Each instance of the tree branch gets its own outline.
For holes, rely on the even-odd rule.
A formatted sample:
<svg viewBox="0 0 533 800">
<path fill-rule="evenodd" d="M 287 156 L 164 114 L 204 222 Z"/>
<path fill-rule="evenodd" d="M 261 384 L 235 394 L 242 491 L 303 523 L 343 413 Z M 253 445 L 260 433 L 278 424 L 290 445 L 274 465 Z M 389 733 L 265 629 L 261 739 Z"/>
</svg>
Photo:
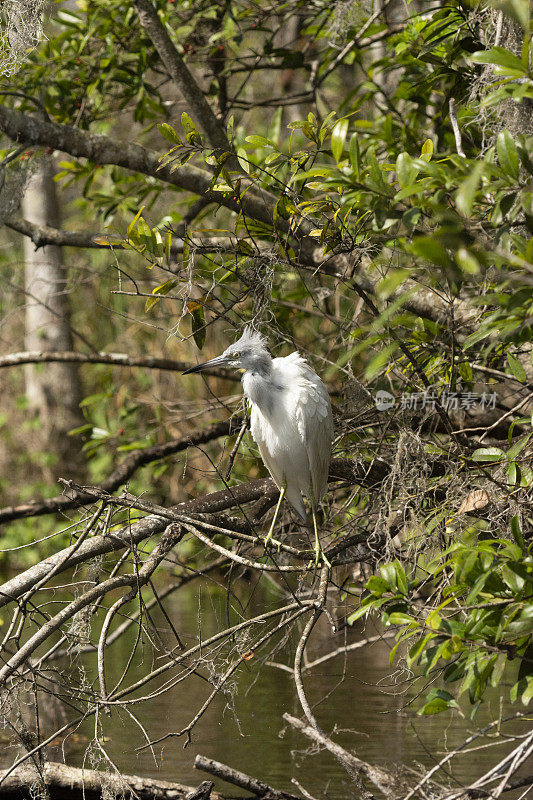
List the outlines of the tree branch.
<svg viewBox="0 0 533 800">
<path fill-rule="evenodd" d="M 343 748 L 313 726 L 305 723 L 287 713 L 282 716 L 290 725 L 298 729 L 306 736 L 324 747 L 330 752 L 344 765 L 351 768 L 356 773 L 360 773 L 366 777 L 387 797 L 392 797 L 394 794 L 394 782 L 392 776 L 385 772 L 380 768 L 374 766 L 358 758 Z"/>
<path fill-rule="evenodd" d="M 194 365 L 189 362 L 146 356 L 133 356 L 123 353 L 84 353 L 73 351 L 23 351 L 6 355 L 0 357 L 0 369 L 32 363 L 65 362 L 99 364 L 108 364 L 125 367 L 142 367 L 148 369 L 153 369 L 182 372 Z M 233 375 L 226 370 L 213 368 L 204 370 L 205 374 L 234 381 L 240 381 L 240 377 Z"/>
<path fill-rule="evenodd" d="M 101 795 L 104 790 L 109 791 L 112 787 L 118 796 L 123 794 L 129 798 L 139 798 L 143 800 L 186 800 L 188 794 L 193 791 L 192 787 L 159 779 L 128 775 L 113 776 L 106 772 L 83 768 L 77 768 L 54 762 L 46 762 L 43 766 L 43 777 L 45 785 L 53 790 L 67 792 L 69 796 L 74 792 L 74 796 Z M 3 777 L 8 770 L 0 772 L 0 796 L 19 796 L 21 791 L 32 785 L 35 777 L 34 767 L 19 767 L 3 781 Z M 213 791 L 210 800 L 221 800 L 221 795 Z"/>
<path fill-rule="evenodd" d="M 105 135 L 86 132 L 74 126 L 58 124 L 0 105 L 0 129 L 14 141 L 57 149 L 76 157 L 86 158 L 98 165 L 114 165 L 159 179 L 169 184 L 204 197 L 208 201 L 224 206 L 237 213 L 244 211 L 251 217 L 269 225 L 273 225 L 273 212 L 276 200 L 273 196 L 242 178 L 241 194 L 238 198 L 210 190 L 212 174 L 206 171 L 190 165 L 176 167 L 173 163 L 160 165 L 160 154 L 133 143 L 118 142 Z"/>
<path fill-rule="evenodd" d="M 174 83 L 178 86 L 189 106 L 193 116 L 205 132 L 211 145 L 225 152 L 231 153 L 233 149 L 222 126 L 209 105 L 204 95 L 172 42 L 159 17 L 156 9 L 150 0 L 134 0 L 134 5 L 137 11 L 141 25 L 155 47 L 163 63 Z"/>
<path fill-rule="evenodd" d="M 179 525 L 173 523 L 167 526 L 165 521 L 166 532 L 154 550 L 139 569 L 130 574 L 120 575 L 108 579 L 94 586 L 63 607 L 57 614 L 46 621 L 4 664 L 0 670 L 0 683 L 6 681 L 32 654 L 44 641 L 77 613 L 84 608 L 113 590 L 127 586 L 134 586 L 139 587 L 145 584 L 164 557 L 182 538 L 183 533 Z"/>
<path fill-rule="evenodd" d="M 60 247 L 67 247 L 101 249 L 108 249 L 112 247 L 117 250 L 124 249 L 124 244 L 105 232 L 87 233 L 83 231 L 68 231 L 45 225 L 38 225 L 19 217 L 11 217 L 3 221 L 6 227 L 16 231 L 31 239 L 37 249 L 47 245 L 54 245 Z M 224 237 L 204 237 L 200 240 L 192 240 L 189 245 L 197 252 L 221 252 L 226 251 L 235 252 L 237 248 L 237 239 L 232 240 L 230 236 Z M 177 255 L 183 252 L 185 241 L 180 235 L 173 237 L 170 247 L 171 255 Z M 108 238 L 112 240 L 110 244 L 100 242 L 100 239 L 104 241 Z"/>
<path fill-rule="evenodd" d="M 230 435 L 232 431 L 237 432 L 241 422 L 240 418 L 216 423 L 181 438 L 132 452 L 98 487 L 106 492 L 113 492 L 126 482 L 137 469 L 149 463 L 168 457 L 184 450 L 189 447 L 207 443 L 222 436 Z M 86 494 L 82 492 L 75 492 L 69 497 L 63 495 L 10 507 L 0 509 L 0 524 L 16 519 L 62 512 L 91 504 L 95 501 L 94 494 Z"/>
<path fill-rule="evenodd" d="M 259 779 L 250 776 L 238 770 L 236 770 L 222 763 L 198 754 L 195 759 L 194 767 L 199 770 L 206 772 L 234 785 L 244 789 L 250 792 L 260 798 L 267 797 L 271 800 L 300 800 L 296 796 L 273 788 Z"/>
<path fill-rule="evenodd" d="M 132 546 L 149 537 L 162 532 L 168 524 L 167 519 L 154 515 L 150 515 L 109 535 L 94 536 L 78 548 L 73 545 L 49 557 L 45 560 L 10 579 L 0 587 L 0 607 L 17 599 L 45 577 L 61 562 L 62 570 L 73 567 L 91 558 Z M 171 512 L 191 514 L 216 513 L 234 507 L 238 507 L 263 498 L 268 494 L 276 495 L 278 491 L 272 479 L 258 479 L 213 493 L 203 498 L 182 503 L 170 508 Z M 383 479 L 384 474 L 388 474 L 389 468 L 384 462 L 376 462 L 370 467 L 364 463 L 358 463 L 351 460 L 333 459 L 330 468 L 330 480 L 347 480 L 349 475 L 352 482 L 370 486 Z M 95 499 L 92 495 L 78 498 L 77 506 L 93 504 Z M 56 509 L 43 510 L 37 509 L 36 514 L 51 513 Z M 66 502 L 73 502 L 68 498 L 60 498 Z M 217 423 L 221 425 L 230 423 Z"/>
</svg>

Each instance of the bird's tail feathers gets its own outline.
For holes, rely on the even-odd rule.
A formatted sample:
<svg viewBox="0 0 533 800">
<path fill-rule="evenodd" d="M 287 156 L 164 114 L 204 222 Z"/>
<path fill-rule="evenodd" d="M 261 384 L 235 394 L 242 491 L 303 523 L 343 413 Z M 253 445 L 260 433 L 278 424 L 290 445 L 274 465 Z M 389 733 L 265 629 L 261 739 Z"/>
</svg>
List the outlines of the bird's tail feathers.
<svg viewBox="0 0 533 800">
<path fill-rule="evenodd" d="M 294 487 L 287 487 L 285 496 L 302 522 L 307 522 L 307 515 L 306 510 L 300 490 Z"/>
</svg>

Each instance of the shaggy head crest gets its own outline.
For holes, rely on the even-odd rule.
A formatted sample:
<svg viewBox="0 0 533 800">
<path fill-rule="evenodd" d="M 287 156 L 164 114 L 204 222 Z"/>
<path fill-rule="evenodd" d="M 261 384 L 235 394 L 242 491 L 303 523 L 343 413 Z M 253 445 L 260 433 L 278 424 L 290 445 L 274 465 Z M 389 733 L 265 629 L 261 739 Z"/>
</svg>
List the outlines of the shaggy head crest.
<svg viewBox="0 0 533 800">
<path fill-rule="evenodd" d="M 260 348 L 267 349 L 267 340 L 261 333 L 253 329 L 252 325 L 246 325 L 241 336 L 232 346 L 232 348 L 237 348 L 242 351 L 244 349 L 253 348 L 251 349 Z"/>
</svg>

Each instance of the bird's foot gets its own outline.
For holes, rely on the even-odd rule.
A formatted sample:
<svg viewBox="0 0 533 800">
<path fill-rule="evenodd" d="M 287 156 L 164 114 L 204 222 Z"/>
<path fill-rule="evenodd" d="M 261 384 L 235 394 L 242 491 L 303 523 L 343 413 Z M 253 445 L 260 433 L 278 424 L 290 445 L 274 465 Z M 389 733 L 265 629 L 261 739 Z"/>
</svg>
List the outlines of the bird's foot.
<svg viewBox="0 0 533 800">
<path fill-rule="evenodd" d="M 330 570 L 332 566 L 324 551 L 323 551 L 320 546 L 314 548 L 314 559 L 308 562 L 307 569 L 309 569 L 313 566 L 316 571 L 320 563 L 327 566 Z"/>
<path fill-rule="evenodd" d="M 273 538 L 273 530 L 272 527 L 267 535 L 263 540 L 263 544 L 266 550 L 272 545 L 277 547 L 279 553 L 281 546 L 281 541 L 277 540 L 278 539 Z"/>
</svg>

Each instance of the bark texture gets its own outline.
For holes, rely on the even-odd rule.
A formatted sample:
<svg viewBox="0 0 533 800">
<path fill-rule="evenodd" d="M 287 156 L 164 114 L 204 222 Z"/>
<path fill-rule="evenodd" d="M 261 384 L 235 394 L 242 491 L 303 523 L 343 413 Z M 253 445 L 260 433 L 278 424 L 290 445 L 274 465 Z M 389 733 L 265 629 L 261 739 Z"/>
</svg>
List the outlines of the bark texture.
<svg viewBox="0 0 533 800">
<path fill-rule="evenodd" d="M 79 455 L 73 441 L 65 435 L 83 421 L 80 410 L 81 389 L 77 365 L 71 362 L 49 364 L 45 369 L 29 364 L 25 366 L 25 385 L 30 411 L 40 418 L 40 427 L 36 434 L 39 448 L 58 455 L 57 466 L 49 467 L 55 478 L 58 473 L 79 474 Z M 73 347 L 70 323 L 70 313 L 66 271 L 63 264 L 61 248 L 49 244 L 37 250 L 31 240 L 24 238 L 26 307 L 25 324 L 25 345 L 28 350 L 53 351 L 72 351 Z M 28 184 L 22 203 L 24 213 L 29 222 L 39 225 L 59 226 L 59 209 L 51 162 L 43 160 Z"/>
</svg>

